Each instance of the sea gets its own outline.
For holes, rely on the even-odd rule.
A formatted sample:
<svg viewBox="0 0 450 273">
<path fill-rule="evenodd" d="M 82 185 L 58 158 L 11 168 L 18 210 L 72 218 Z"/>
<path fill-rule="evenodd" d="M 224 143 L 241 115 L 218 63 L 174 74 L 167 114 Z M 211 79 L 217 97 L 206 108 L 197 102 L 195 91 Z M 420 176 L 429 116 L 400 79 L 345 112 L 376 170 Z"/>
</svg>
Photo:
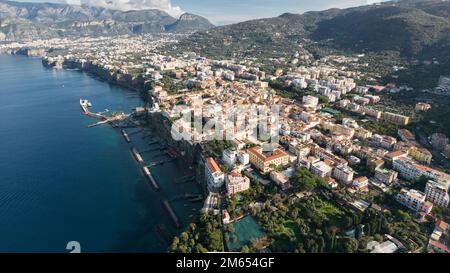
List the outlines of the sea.
<svg viewBox="0 0 450 273">
<path fill-rule="evenodd" d="M 165 252 L 170 242 L 166 236 L 162 236 L 159 227 L 172 236 L 179 234 L 182 229 L 177 228 L 162 204 L 163 200 L 168 200 L 184 228 L 197 217 L 202 203 L 187 201 L 186 193 L 200 194 L 200 188 L 195 181 L 180 183 L 181 179 L 190 175 L 194 171 L 181 159 L 170 161 L 152 140 L 154 132 L 132 128 L 126 129 L 132 141 L 127 144 L 119 130 L 105 125 L 90 128 L 86 127 L 98 121 L 82 114 L 79 102 L 80 98 L 87 99 L 92 103 L 91 111 L 109 113 L 120 111 L 131 113 L 135 107 L 142 106 L 143 102 L 136 92 L 111 85 L 83 72 L 75 70 L 58 70 L 43 67 L 40 59 L 22 56 L 0 55 L 0 252 L 67 253 L 73 250 L 69 242 L 76 242 L 76 251 L 92 253 L 115 252 Z M 168 160 L 166 164 L 150 168 L 161 188 L 159 192 L 155 191 L 143 175 L 142 168 L 135 160 L 130 151 L 131 146 L 139 149 L 147 164 L 153 161 Z"/>
</svg>

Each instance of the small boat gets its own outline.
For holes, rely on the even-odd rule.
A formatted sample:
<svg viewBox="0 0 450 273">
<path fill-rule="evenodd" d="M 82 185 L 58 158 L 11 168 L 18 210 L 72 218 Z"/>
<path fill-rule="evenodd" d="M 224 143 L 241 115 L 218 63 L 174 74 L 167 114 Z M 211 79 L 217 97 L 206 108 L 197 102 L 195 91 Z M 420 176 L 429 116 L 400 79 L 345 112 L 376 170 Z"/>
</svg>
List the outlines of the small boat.
<svg viewBox="0 0 450 273">
<path fill-rule="evenodd" d="M 91 107 L 92 105 L 89 101 L 84 99 L 80 99 L 80 105 L 84 106 Z"/>
</svg>

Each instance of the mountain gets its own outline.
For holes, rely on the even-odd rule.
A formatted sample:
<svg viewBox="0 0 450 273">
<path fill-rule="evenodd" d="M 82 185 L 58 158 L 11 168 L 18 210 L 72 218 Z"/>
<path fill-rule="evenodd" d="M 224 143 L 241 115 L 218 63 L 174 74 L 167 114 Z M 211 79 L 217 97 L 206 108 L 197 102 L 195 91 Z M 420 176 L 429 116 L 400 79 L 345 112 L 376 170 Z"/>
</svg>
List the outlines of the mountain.
<svg viewBox="0 0 450 273">
<path fill-rule="evenodd" d="M 165 26 L 167 31 L 178 32 L 194 32 L 200 30 L 205 30 L 214 27 L 207 19 L 200 16 L 188 13 L 183 13 L 177 21 L 171 24 Z"/>
<path fill-rule="evenodd" d="M 182 14 L 179 19 L 174 18 L 163 11 L 154 9 L 146 10 L 120 11 L 86 5 L 76 6 L 64 4 L 52 3 L 29 3 L 0 0 L 0 40 L 6 40 L 11 41 L 15 40 L 41 38 L 63 37 L 72 35 L 83 36 L 131 34 L 171 32 L 182 33 L 193 32 L 214 27 L 208 20 L 199 16 L 190 14 Z"/>
<path fill-rule="evenodd" d="M 259 19 L 226 26 L 218 27 L 201 32 L 195 33 L 177 45 L 178 50 L 193 50 L 208 56 L 234 57 L 245 56 L 255 56 L 276 57 L 286 51 L 292 52 L 293 49 L 298 48 L 300 42 L 308 41 L 337 50 L 356 52 L 367 52 L 396 51 L 407 57 L 414 57 L 432 53 L 443 54 L 435 50 L 447 44 L 450 36 L 450 2 L 437 0 L 405 0 L 344 9 L 332 9 L 324 11 L 307 12 L 303 14 L 293 14 L 287 13 L 275 18 Z"/>
</svg>

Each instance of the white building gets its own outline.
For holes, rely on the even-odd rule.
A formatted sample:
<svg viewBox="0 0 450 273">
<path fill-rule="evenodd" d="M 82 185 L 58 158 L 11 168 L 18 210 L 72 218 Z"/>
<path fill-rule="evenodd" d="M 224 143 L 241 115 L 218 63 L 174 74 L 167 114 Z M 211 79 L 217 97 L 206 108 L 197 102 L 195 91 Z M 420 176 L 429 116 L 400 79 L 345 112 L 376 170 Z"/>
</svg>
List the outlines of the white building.
<svg viewBox="0 0 450 273">
<path fill-rule="evenodd" d="M 220 188 L 223 185 L 224 181 L 224 173 L 222 172 L 217 164 L 213 158 L 208 158 L 206 163 L 205 170 L 205 176 L 207 180 L 209 190 L 216 190 Z"/>
<path fill-rule="evenodd" d="M 303 96 L 302 100 L 303 104 L 305 107 L 309 107 L 316 108 L 319 102 L 319 101 L 318 97 L 313 96 L 309 95 L 305 96 Z"/>
<path fill-rule="evenodd" d="M 375 178 L 379 181 L 385 184 L 389 184 L 388 185 L 395 181 L 397 179 L 398 173 L 392 170 L 377 168 L 375 171 Z"/>
<path fill-rule="evenodd" d="M 426 185 L 425 192 L 426 196 L 426 200 L 427 200 L 441 207 L 445 208 L 448 206 L 449 202 L 449 196 L 448 191 L 449 185 L 449 181 L 440 180 L 437 181 L 429 180 Z"/>
<path fill-rule="evenodd" d="M 328 165 L 323 161 L 319 161 L 317 162 L 312 164 L 311 167 L 311 172 L 321 177 L 331 176 L 333 168 Z"/>
<path fill-rule="evenodd" d="M 290 188 L 291 186 L 291 184 L 289 182 L 289 178 L 285 175 L 282 173 L 273 171 L 273 172 L 270 173 L 270 177 L 282 190 L 286 190 Z"/>
<path fill-rule="evenodd" d="M 406 157 L 403 157 L 393 161 L 393 166 L 394 170 L 398 171 L 400 176 L 408 180 L 414 181 L 419 179 L 420 177 L 424 176 L 436 181 L 439 180 L 450 180 L 450 176 L 447 174 L 431 168 L 426 166 L 415 163 L 414 161 Z"/>
<path fill-rule="evenodd" d="M 242 174 L 237 171 L 232 171 L 231 173 L 227 175 L 226 180 L 226 186 L 228 195 L 234 195 L 234 194 L 248 190 L 250 187 L 250 180 L 248 177 L 242 176 Z"/>
<path fill-rule="evenodd" d="M 236 163 L 237 157 L 237 153 L 235 150 L 231 149 L 227 149 L 223 151 L 223 154 L 222 159 L 225 164 L 230 167 L 233 167 Z"/>
<path fill-rule="evenodd" d="M 239 151 L 241 152 L 238 152 L 237 157 L 238 161 L 243 165 L 248 165 L 250 163 L 250 159 L 249 154 L 243 151 Z"/>
<path fill-rule="evenodd" d="M 349 167 L 341 165 L 338 166 L 333 169 L 333 177 L 339 181 L 344 183 L 347 184 L 351 183 L 353 179 L 354 174 L 353 170 Z"/>
<path fill-rule="evenodd" d="M 426 200 L 425 194 L 419 191 L 412 189 L 409 190 L 403 189 L 400 192 L 395 198 L 398 202 L 412 210 L 418 212 L 423 212 L 427 213 L 431 212 L 432 206 L 432 204 Z"/>
</svg>

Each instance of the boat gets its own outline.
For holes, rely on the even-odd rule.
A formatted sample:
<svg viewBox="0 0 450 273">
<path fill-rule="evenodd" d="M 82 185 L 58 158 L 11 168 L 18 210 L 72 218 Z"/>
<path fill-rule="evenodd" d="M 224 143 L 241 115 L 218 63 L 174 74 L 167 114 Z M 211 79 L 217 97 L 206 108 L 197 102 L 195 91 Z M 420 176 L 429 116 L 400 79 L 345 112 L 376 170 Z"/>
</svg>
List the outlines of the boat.
<svg viewBox="0 0 450 273">
<path fill-rule="evenodd" d="M 84 99 L 80 99 L 80 104 L 83 108 L 83 106 L 91 107 L 92 105 L 88 100 Z"/>
</svg>

